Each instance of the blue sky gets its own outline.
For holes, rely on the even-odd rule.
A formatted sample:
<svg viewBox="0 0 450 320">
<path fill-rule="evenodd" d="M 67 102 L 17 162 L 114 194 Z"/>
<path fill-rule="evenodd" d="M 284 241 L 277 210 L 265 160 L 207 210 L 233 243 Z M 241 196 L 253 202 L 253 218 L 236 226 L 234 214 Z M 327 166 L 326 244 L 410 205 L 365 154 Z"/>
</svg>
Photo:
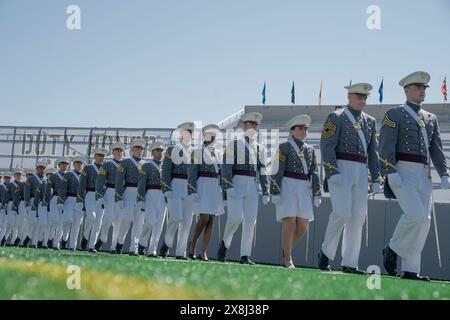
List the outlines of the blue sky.
<svg viewBox="0 0 450 320">
<path fill-rule="evenodd" d="M 423 1 L 353 0 L 343 1 L 257 0 L 223 1 L 211 0 L 167 1 L 139 0 L 130 1 L 118 0 L 42 0 L 38 1 L 0 0 L 0 125 L 150 127 L 172 127 L 187 120 L 202 120 L 206 123 L 217 122 L 249 104 L 260 104 L 263 81 L 267 81 L 267 104 L 289 105 L 292 80 L 296 85 L 297 104 L 316 104 L 320 81 L 324 81 L 322 104 L 342 104 L 346 102 L 346 93 L 343 88 L 349 81 L 373 83 L 375 90 L 368 103 L 378 103 L 376 91 L 383 75 L 385 103 L 401 103 L 404 99 L 397 80 L 415 70 L 429 71 L 432 77 L 426 102 L 442 102 L 440 87 L 445 74 L 450 77 L 450 2 L 446 0 Z M 81 30 L 67 30 L 66 25 L 66 9 L 71 3 L 81 7 Z M 373 3 L 381 8 L 381 30 L 368 30 L 366 8 Z"/>
</svg>

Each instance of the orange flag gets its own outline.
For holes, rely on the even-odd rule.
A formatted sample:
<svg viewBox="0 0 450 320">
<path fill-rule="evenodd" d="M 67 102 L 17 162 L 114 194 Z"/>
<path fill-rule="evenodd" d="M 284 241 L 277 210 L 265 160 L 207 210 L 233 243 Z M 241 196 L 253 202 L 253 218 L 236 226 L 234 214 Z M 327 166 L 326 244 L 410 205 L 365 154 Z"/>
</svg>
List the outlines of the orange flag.
<svg viewBox="0 0 450 320">
<path fill-rule="evenodd" d="M 444 101 L 447 101 L 447 88 L 446 77 L 445 77 L 443 82 L 441 90 L 443 95 Z"/>
</svg>

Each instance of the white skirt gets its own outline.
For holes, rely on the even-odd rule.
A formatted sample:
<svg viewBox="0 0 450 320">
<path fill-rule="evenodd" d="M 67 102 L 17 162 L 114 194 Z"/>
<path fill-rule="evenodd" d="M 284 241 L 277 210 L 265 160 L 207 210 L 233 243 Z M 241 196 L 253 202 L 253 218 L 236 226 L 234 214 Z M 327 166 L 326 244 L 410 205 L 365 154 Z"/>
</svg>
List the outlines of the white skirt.
<svg viewBox="0 0 450 320">
<path fill-rule="evenodd" d="M 290 217 L 299 217 L 313 221 L 314 217 L 312 201 L 312 194 L 309 188 L 308 181 L 286 177 L 283 176 L 281 186 L 281 204 L 276 206 L 276 213 L 277 221 L 281 221 L 283 218 Z"/>
<path fill-rule="evenodd" d="M 202 214 L 219 215 L 224 214 L 224 206 L 222 194 L 222 190 L 220 186 L 217 178 L 205 177 L 199 177 L 197 181 L 197 189 L 199 197 L 199 202 L 193 202 L 193 211 L 195 215 Z"/>
</svg>

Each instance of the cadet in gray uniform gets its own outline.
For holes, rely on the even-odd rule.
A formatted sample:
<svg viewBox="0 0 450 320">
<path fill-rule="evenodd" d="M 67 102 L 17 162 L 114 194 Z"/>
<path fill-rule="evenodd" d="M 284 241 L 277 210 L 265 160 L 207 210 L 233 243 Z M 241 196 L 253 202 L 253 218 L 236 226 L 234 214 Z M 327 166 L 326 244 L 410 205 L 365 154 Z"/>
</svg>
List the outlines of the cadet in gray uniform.
<svg viewBox="0 0 450 320">
<path fill-rule="evenodd" d="M 62 236 L 62 217 L 60 214 L 57 203 L 58 197 L 58 191 L 62 182 L 64 176 L 70 163 L 68 159 L 64 158 L 60 158 L 56 160 L 56 164 L 59 170 L 53 174 L 47 181 L 45 192 L 44 201 L 49 207 L 49 238 L 52 245 L 53 249 L 58 250 L 60 249 L 60 243 Z"/>
<path fill-rule="evenodd" d="M 288 121 L 287 126 L 291 135 L 287 142 L 280 144 L 277 154 L 278 164 L 278 169 L 271 178 L 271 197 L 272 203 L 276 205 L 276 209 L 277 221 L 282 222 L 282 237 L 283 263 L 286 268 L 295 268 L 291 254 L 293 248 L 301 239 L 309 226 L 309 222 L 314 220 L 313 203 L 316 208 L 321 205 L 321 190 L 315 153 L 314 148 L 306 143 L 307 131 L 312 119 L 307 114 L 301 114 Z M 309 188 L 309 181 L 311 182 L 312 194 Z"/>
<path fill-rule="evenodd" d="M 18 216 L 17 209 L 14 208 L 13 199 L 14 201 L 14 194 L 16 190 L 16 185 L 9 180 L 5 185 L 7 190 L 8 194 L 6 205 L 6 215 L 4 219 L 4 227 L 0 235 L 0 239 L 2 239 L 2 243 L 5 244 L 11 235 L 11 241 L 8 243 L 13 244 L 14 240 L 12 239 L 13 229 L 15 228 L 17 216 Z"/>
<path fill-rule="evenodd" d="M 25 205 L 28 211 L 28 218 L 31 227 L 30 232 L 32 240 L 31 245 L 35 247 L 42 248 L 43 246 L 43 238 L 47 220 L 47 210 L 43 208 L 40 204 L 45 189 L 42 189 L 45 179 L 45 174 L 44 174 L 47 164 L 45 161 L 39 161 L 36 166 L 36 173 L 28 178 L 25 184 Z"/>
<path fill-rule="evenodd" d="M 164 147 L 161 142 L 155 142 L 150 145 L 149 149 L 152 155 L 152 160 L 144 164 L 139 172 L 137 203 L 137 210 L 145 210 L 145 220 L 139 240 L 138 254 L 143 255 L 148 243 L 147 254 L 148 257 L 157 257 L 157 247 L 163 226 L 164 221 L 166 214 L 166 202 L 161 189 L 161 164 L 162 154 Z"/>
<path fill-rule="evenodd" d="M 165 154 L 162 166 L 162 184 L 163 192 L 167 200 L 168 212 L 168 221 L 165 236 L 165 240 L 160 250 L 161 257 L 167 257 L 169 250 L 172 246 L 176 231 L 178 230 L 177 246 L 175 255 L 177 259 L 187 260 L 186 254 L 187 242 L 192 221 L 192 202 L 188 195 L 188 175 L 192 149 L 191 142 L 194 129 L 194 123 L 190 122 L 186 122 L 179 125 L 177 129 L 181 136 L 181 141 L 174 146 L 168 148 Z"/>
<path fill-rule="evenodd" d="M 4 176 L 4 182 L 2 185 L 4 188 L 1 199 L 2 207 L 3 208 L 0 212 L 0 244 L 1 246 L 5 245 L 6 241 L 6 230 L 8 223 L 7 218 L 8 220 L 8 206 L 12 199 L 9 189 L 8 185 L 10 184 L 11 174 L 9 173 L 5 173 Z"/>
<path fill-rule="evenodd" d="M 101 168 L 96 181 L 96 190 L 97 208 L 104 208 L 100 232 L 100 236 L 94 246 L 94 248 L 90 247 L 91 251 L 96 251 L 100 250 L 102 244 L 107 242 L 109 229 L 112 225 L 112 239 L 110 251 L 111 253 L 115 253 L 115 248 L 117 243 L 118 231 L 122 217 L 123 211 L 115 206 L 115 184 L 117 169 L 122 161 L 125 144 L 118 142 L 111 145 L 113 159 L 105 162 Z"/>
<path fill-rule="evenodd" d="M 263 118 L 261 114 L 256 112 L 251 112 L 241 116 L 241 122 L 243 123 L 244 137 L 233 141 L 228 144 L 221 169 L 221 176 L 223 188 L 226 192 L 228 211 L 228 216 L 223 239 L 220 244 L 218 252 L 218 261 L 225 261 L 227 251 L 231 244 L 232 239 L 240 224 L 242 223 L 242 235 L 240 252 L 241 256 L 240 263 L 243 264 L 255 265 L 250 259 L 253 239 L 257 216 L 259 196 L 258 195 L 258 183 L 257 178 L 259 175 L 259 182 L 263 195 L 263 204 L 267 205 L 270 200 L 268 189 L 266 169 L 266 151 L 256 140 L 256 131 Z"/>
<path fill-rule="evenodd" d="M 4 220 L 6 216 L 5 203 L 6 205 L 7 195 L 7 190 L 2 180 L 4 174 L 0 172 L 0 233 L 1 235 L 2 229 L 4 226 Z M 0 238 L 0 242 L 2 239 L 3 238 Z"/>
<path fill-rule="evenodd" d="M 207 250 L 211 236 L 215 216 L 224 214 L 224 210 L 223 195 L 220 182 L 220 162 L 221 156 L 216 153 L 215 146 L 215 141 L 217 134 L 221 134 L 219 126 L 212 124 L 206 126 L 202 129 L 204 142 L 202 147 L 194 150 L 193 155 L 193 163 L 189 175 L 189 184 L 192 185 L 197 192 L 190 189 L 189 193 L 192 198 L 194 210 L 194 214 L 199 215 L 190 244 L 189 253 L 189 257 L 195 259 L 195 249 L 197 241 L 204 229 L 203 242 L 201 252 L 197 257 L 198 259 L 208 261 Z"/>
<path fill-rule="evenodd" d="M 24 239 L 21 245 L 21 247 L 28 247 L 30 243 L 34 230 L 34 228 L 35 224 L 32 224 L 32 220 L 37 218 L 31 216 L 30 212 L 31 208 L 31 207 L 27 208 L 25 198 L 26 198 L 25 194 L 25 190 L 26 182 L 24 184 L 24 189 L 23 193 L 24 199 L 24 203 L 27 217 L 26 219 L 26 223 L 24 231 Z M 25 181 L 27 181 L 27 179 L 31 177 L 35 174 L 35 170 L 33 169 L 28 169 L 24 172 L 26 173 Z M 35 196 L 34 195 L 34 191 L 32 189 L 31 191 L 31 197 Z"/>
<path fill-rule="evenodd" d="M 376 136 L 376 123 L 375 119 L 362 111 L 366 104 L 366 100 L 372 86 L 366 83 L 358 83 L 346 87 L 348 94 L 349 105 L 341 110 L 337 110 L 329 115 L 323 129 L 321 137 L 321 152 L 333 210 L 330 215 L 322 247 L 319 253 L 318 267 L 324 271 L 330 271 L 329 260 L 333 260 L 343 231 L 342 250 L 342 271 L 348 273 L 365 273 L 357 269 L 361 244 L 362 230 L 367 212 L 368 190 L 368 179 L 367 164 L 371 175 L 372 186 L 373 192 L 381 192 Z"/>
<path fill-rule="evenodd" d="M 24 237 L 23 233 L 26 231 L 27 227 L 27 212 L 25 208 L 24 197 L 24 182 L 21 181 L 23 173 L 21 169 L 17 169 L 14 173 L 15 180 L 11 183 L 14 185 L 13 200 L 13 206 L 12 204 L 13 211 L 18 214 L 15 216 L 16 220 L 13 229 L 11 243 L 14 243 L 14 246 L 18 246 L 21 241 Z"/>
<path fill-rule="evenodd" d="M 146 141 L 140 138 L 135 140 L 131 143 L 131 157 L 123 160 L 119 166 L 117 171 L 115 184 L 116 188 L 116 201 L 118 209 L 123 211 L 123 217 L 119 229 L 119 233 L 116 248 L 116 253 L 121 253 L 125 239 L 131 224 L 133 222 L 131 234 L 131 246 L 137 245 L 145 216 L 144 212 L 136 210 L 137 190 L 139 171 L 143 163 L 142 156 L 146 143 Z M 134 254 L 134 249 L 130 253 Z"/>
<path fill-rule="evenodd" d="M 399 83 L 403 88 L 407 99 L 406 103 L 387 111 L 384 118 L 380 134 L 380 157 L 382 174 L 386 176 L 385 195 L 390 198 L 397 198 L 403 212 L 388 246 L 383 249 L 384 267 L 390 275 L 397 275 L 397 257 L 401 257 L 402 278 L 420 280 L 429 280 L 428 277 L 419 275 L 421 263 L 421 254 L 430 228 L 432 199 L 432 186 L 430 165 L 432 161 L 438 174 L 441 178 L 441 189 L 450 189 L 449 172 L 442 146 L 437 119 L 435 115 L 421 108 L 430 77 L 428 73 L 419 71 L 411 74 L 402 79 Z"/>
<path fill-rule="evenodd" d="M 70 234 L 69 246 L 72 251 L 76 250 L 79 232 L 83 217 L 83 212 L 78 209 L 76 205 L 78 187 L 81 173 L 84 163 L 84 159 L 81 157 L 76 157 L 72 160 L 74 169 L 75 170 L 65 173 L 59 187 L 57 205 L 62 218 L 63 232 L 61 243 L 61 249 L 67 249 L 67 242 Z"/>
<path fill-rule="evenodd" d="M 86 250 L 88 243 L 92 251 L 97 240 L 98 235 L 100 231 L 102 214 L 102 208 L 97 208 L 96 195 L 95 191 L 96 185 L 96 180 L 100 171 L 101 166 L 103 165 L 104 159 L 107 154 L 107 150 L 102 148 L 98 148 L 94 150 L 94 164 L 86 165 L 83 169 L 80 178 L 77 195 L 77 204 L 78 210 L 82 210 L 84 205 L 85 211 L 84 225 L 83 232 L 83 237 L 80 246 L 82 250 Z M 99 213 L 97 216 L 97 210 Z"/>
</svg>

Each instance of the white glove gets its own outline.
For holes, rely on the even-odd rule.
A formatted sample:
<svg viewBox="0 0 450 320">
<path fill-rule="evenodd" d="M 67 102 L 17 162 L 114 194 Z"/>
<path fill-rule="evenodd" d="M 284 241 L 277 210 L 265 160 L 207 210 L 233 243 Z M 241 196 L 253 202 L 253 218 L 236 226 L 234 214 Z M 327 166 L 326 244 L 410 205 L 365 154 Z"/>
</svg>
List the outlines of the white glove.
<svg viewBox="0 0 450 320">
<path fill-rule="evenodd" d="M 446 190 L 446 189 L 450 189 L 450 185 L 449 178 L 448 176 L 443 176 L 442 175 L 441 180 L 440 188 Z"/>
<path fill-rule="evenodd" d="M 76 210 L 81 211 L 83 210 L 84 204 L 81 202 L 77 202 L 76 205 Z"/>
<path fill-rule="evenodd" d="M 57 204 L 58 212 L 61 214 L 63 214 L 64 206 L 64 204 L 60 203 Z"/>
<path fill-rule="evenodd" d="M 145 207 L 144 201 L 138 201 L 136 205 L 136 209 L 138 212 L 143 211 L 144 211 Z"/>
<path fill-rule="evenodd" d="M 199 202 L 200 200 L 198 193 L 193 193 L 189 195 L 190 200 L 193 202 Z"/>
<path fill-rule="evenodd" d="M 322 201 L 320 196 L 315 196 L 313 200 L 314 204 L 314 205 L 317 209 L 321 204 Z"/>
<path fill-rule="evenodd" d="M 390 186 L 395 188 L 400 188 L 402 185 L 402 180 L 399 174 L 397 173 L 387 174 L 388 180 L 388 182 Z"/>
<path fill-rule="evenodd" d="M 281 203 L 281 197 L 278 195 L 273 195 L 271 198 L 271 202 L 275 205 L 280 205 Z"/>
<path fill-rule="evenodd" d="M 372 190 L 374 193 L 378 193 L 382 192 L 382 188 L 380 183 L 379 182 L 375 182 L 373 183 L 372 184 Z"/>
<path fill-rule="evenodd" d="M 164 195 L 167 199 L 171 199 L 173 198 L 172 191 L 166 191 L 165 193 L 164 191 Z"/>
<path fill-rule="evenodd" d="M 98 207 L 100 208 L 104 208 L 105 204 L 105 202 L 104 198 L 99 198 L 96 202 Z"/>
<path fill-rule="evenodd" d="M 117 200 L 115 204 L 116 206 L 119 210 L 123 210 L 124 208 L 124 202 L 123 200 L 119 200 L 118 202 Z"/>
<path fill-rule="evenodd" d="M 263 199 L 263 205 L 267 205 L 270 201 L 270 196 L 267 195 L 263 195 L 262 201 Z"/>
<path fill-rule="evenodd" d="M 342 175 L 340 174 L 335 174 L 329 178 L 328 181 L 333 184 L 341 186 L 343 183 L 342 179 Z"/>
<path fill-rule="evenodd" d="M 235 198 L 236 197 L 236 193 L 234 188 L 230 188 L 226 190 L 227 195 L 227 199 L 231 198 Z"/>
</svg>

